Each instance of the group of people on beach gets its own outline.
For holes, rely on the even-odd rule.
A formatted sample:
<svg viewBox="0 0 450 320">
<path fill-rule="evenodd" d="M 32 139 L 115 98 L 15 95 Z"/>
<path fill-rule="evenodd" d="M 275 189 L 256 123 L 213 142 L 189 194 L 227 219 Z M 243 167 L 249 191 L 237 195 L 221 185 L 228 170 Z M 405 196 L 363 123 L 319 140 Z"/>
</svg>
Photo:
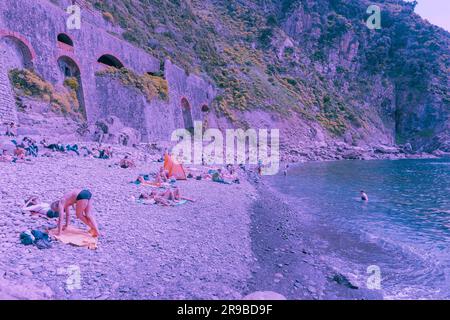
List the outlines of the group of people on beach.
<svg viewBox="0 0 450 320">
<path fill-rule="evenodd" d="M 46 139 L 41 140 L 39 143 L 31 137 L 25 137 L 21 140 L 13 139 L 9 141 L 14 145 L 14 150 L 10 151 L 4 148 L 0 151 L 0 162 L 14 162 L 12 163 L 20 162 L 31 161 L 31 158 L 36 158 L 39 156 L 51 157 L 53 153 L 59 153 L 72 154 L 77 156 L 90 157 L 101 159 L 111 159 L 113 156 L 112 146 L 101 147 L 103 146 L 90 148 L 83 146 L 80 148 L 78 144 L 69 144 L 65 145 L 60 142 L 48 143 Z M 125 161 L 121 166 L 132 167 L 132 162 Z M 47 152 L 43 152 L 42 150 L 47 150 Z"/>
</svg>

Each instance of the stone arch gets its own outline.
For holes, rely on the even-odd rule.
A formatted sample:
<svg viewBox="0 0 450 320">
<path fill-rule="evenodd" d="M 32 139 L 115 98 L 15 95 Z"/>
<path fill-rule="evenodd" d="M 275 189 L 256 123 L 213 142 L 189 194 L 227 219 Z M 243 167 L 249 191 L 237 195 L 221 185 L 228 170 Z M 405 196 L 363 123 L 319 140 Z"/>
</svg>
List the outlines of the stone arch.
<svg viewBox="0 0 450 320">
<path fill-rule="evenodd" d="M 64 33 L 59 33 L 57 37 L 57 41 L 64 44 L 69 46 L 72 47 L 74 46 L 74 42 L 73 41 L 68 35 Z"/>
<path fill-rule="evenodd" d="M 189 130 L 189 131 L 193 132 L 194 128 L 194 124 L 192 114 L 191 106 L 187 98 L 183 97 L 181 100 L 181 105 L 183 118 L 185 129 Z"/>
<path fill-rule="evenodd" d="M 58 62 L 58 66 L 61 72 L 64 76 L 65 78 L 68 77 L 80 77 L 81 75 L 81 71 L 78 65 L 72 57 L 66 56 L 60 56 L 57 61 Z"/>
<path fill-rule="evenodd" d="M 124 64 L 117 58 L 114 56 L 110 54 L 104 54 L 96 61 L 100 63 L 102 63 L 101 64 L 116 68 L 117 69 L 119 69 L 124 68 Z"/>
<path fill-rule="evenodd" d="M 33 49 L 27 40 L 21 36 L 15 33 L 2 31 L 0 29 L 0 53 L 9 58 L 4 61 L 7 71 L 15 68 L 20 69 L 33 69 L 33 61 L 36 55 Z"/>
<path fill-rule="evenodd" d="M 81 71 L 78 65 L 71 57 L 67 56 L 60 56 L 57 61 L 59 69 L 61 73 L 63 82 L 69 78 L 74 78 L 77 80 L 78 86 L 75 91 L 76 91 L 77 98 L 80 105 L 80 109 L 84 114 L 82 115 L 86 117 L 85 99 L 84 98 L 82 79 L 81 75 Z"/>
</svg>

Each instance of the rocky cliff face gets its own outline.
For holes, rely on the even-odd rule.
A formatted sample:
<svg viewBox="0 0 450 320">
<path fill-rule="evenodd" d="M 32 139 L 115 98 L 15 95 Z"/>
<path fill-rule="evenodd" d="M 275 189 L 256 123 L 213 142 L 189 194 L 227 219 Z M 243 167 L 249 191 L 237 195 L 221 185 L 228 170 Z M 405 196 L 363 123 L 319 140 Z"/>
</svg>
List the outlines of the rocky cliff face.
<svg viewBox="0 0 450 320">
<path fill-rule="evenodd" d="M 135 3 L 128 0 L 101 1 L 91 0 L 92 4 L 126 30 L 122 36 L 129 41 L 145 48 L 156 56 L 170 58 L 189 72 L 199 74 L 213 82 L 218 90 L 214 105 L 217 120 L 209 122 L 220 127 L 234 126 L 280 128 L 284 152 L 294 154 L 313 152 L 320 156 L 319 149 L 340 150 L 342 145 L 366 148 L 381 145 L 404 145 L 417 151 L 450 150 L 448 113 L 449 109 L 448 78 L 449 56 L 449 33 L 424 21 L 414 13 L 414 4 L 396 0 L 373 1 L 357 0 L 233 0 L 176 1 L 160 0 Z M 367 9 L 372 3 L 381 7 L 381 30 L 371 30 L 366 25 Z"/>
<path fill-rule="evenodd" d="M 392 138 L 392 142 L 400 144 L 411 143 L 414 149 L 430 151 L 440 148 L 448 150 L 449 146 L 448 130 L 449 100 L 448 89 L 449 33 L 429 24 L 413 13 L 414 5 L 400 1 L 382 1 L 378 3 L 381 8 L 381 30 L 371 30 L 365 26 L 366 17 L 365 10 L 373 3 L 368 1 L 335 0 L 330 1 L 290 1 L 289 14 L 283 21 L 282 28 L 297 44 L 305 44 L 303 51 L 303 58 L 314 57 L 309 61 L 322 76 L 335 85 L 335 97 L 344 101 L 351 109 L 361 112 L 363 122 L 367 118 L 367 124 L 379 129 L 380 133 Z"/>
</svg>

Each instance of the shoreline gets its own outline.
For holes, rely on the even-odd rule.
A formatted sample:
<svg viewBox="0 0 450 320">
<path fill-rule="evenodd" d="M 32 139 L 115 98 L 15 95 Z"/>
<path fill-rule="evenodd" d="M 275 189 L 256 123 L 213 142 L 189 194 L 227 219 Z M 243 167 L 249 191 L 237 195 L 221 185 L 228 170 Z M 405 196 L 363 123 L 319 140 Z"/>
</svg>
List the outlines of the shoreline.
<svg viewBox="0 0 450 320">
<path fill-rule="evenodd" d="M 383 295 L 380 291 L 366 289 L 361 287 L 357 289 L 350 288 L 352 284 L 345 275 L 336 270 L 323 259 L 327 253 L 324 247 L 326 240 L 323 235 L 314 233 L 314 227 L 317 222 L 314 217 L 293 207 L 284 196 L 266 182 L 254 184 L 258 192 L 258 198 L 254 203 L 251 216 L 252 224 L 251 230 L 252 250 L 257 260 L 252 267 L 252 278 L 248 280 L 249 291 L 272 291 L 280 294 L 291 300 L 322 300 L 326 299 L 337 300 L 344 299 L 367 300 L 383 300 Z"/>
<path fill-rule="evenodd" d="M 260 286 L 269 288 L 291 299 L 377 299 L 389 300 L 402 299 L 421 299 L 424 295 L 432 299 L 446 297 L 437 292 L 430 291 L 414 282 L 404 284 L 393 281 L 399 274 L 405 274 L 404 265 L 410 266 L 420 264 L 425 273 L 430 271 L 437 276 L 444 276 L 438 264 L 428 263 L 420 257 L 417 252 L 382 237 L 363 232 L 347 230 L 326 221 L 319 215 L 314 217 L 313 212 L 317 212 L 316 208 L 305 208 L 302 204 L 308 204 L 307 199 L 303 200 L 278 189 L 281 179 L 276 180 L 276 185 L 268 179 L 256 185 L 259 195 L 252 217 L 252 247 L 261 263 L 252 269 L 255 275 L 253 283 L 264 283 Z M 367 267 L 379 264 L 383 269 L 383 284 L 381 290 L 368 290 L 370 274 Z M 280 266 L 274 261 L 284 255 L 289 264 Z M 339 286 L 333 278 L 336 275 L 345 277 Z M 358 289 L 346 289 L 346 284 L 355 285 Z M 281 273 L 284 277 L 275 278 L 274 273 Z M 293 258 L 292 254 L 297 254 L 306 258 Z M 427 159 L 396 159 L 400 160 L 414 160 L 418 161 Z M 438 162 L 447 158 L 433 158 Z M 307 286 L 314 279 L 312 289 Z M 373 252 L 377 257 L 372 260 Z M 294 180 L 288 185 L 292 187 Z"/>
<path fill-rule="evenodd" d="M 389 154 L 384 157 L 350 158 L 322 158 L 320 157 L 313 159 L 304 158 L 300 159 L 290 159 L 290 161 L 286 161 L 286 156 L 282 157 L 283 160 L 279 163 L 288 164 L 296 164 L 316 162 L 324 162 L 347 161 L 385 161 L 408 160 L 419 160 L 424 159 L 422 160 L 431 159 L 446 159 L 450 158 L 450 153 L 444 153 L 437 155 L 429 153 L 417 154 L 419 155 L 413 154 L 404 154 L 404 153 L 400 156 L 393 154 Z"/>
</svg>

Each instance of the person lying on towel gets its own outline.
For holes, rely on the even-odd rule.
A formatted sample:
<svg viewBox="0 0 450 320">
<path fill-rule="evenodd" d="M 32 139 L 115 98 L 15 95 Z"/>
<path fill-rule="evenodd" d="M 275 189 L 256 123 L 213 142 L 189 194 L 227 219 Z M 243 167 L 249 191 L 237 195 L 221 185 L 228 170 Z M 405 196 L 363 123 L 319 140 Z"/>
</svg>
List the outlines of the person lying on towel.
<svg viewBox="0 0 450 320">
<path fill-rule="evenodd" d="M 156 201 L 154 202 L 163 206 L 170 206 L 170 202 L 168 201 L 173 201 L 173 203 L 177 203 L 183 200 L 194 202 L 196 201 L 194 200 L 181 195 L 180 189 L 177 187 L 175 187 L 171 190 L 167 190 L 160 192 L 158 192 L 154 190 L 149 193 L 142 193 L 139 198 L 141 200 L 152 200 Z"/>
<path fill-rule="evenodd" d="M 70 207 L 75 206 L 76 213 L 76 217 L 79 219 L 90 228 L 89 233 L 94 237 L 100 236 L 97 224 L 95 218 L 93 214 L 92 193 L 88 190 L 84 189 L 85 190 L 78 189 L 65 194 L 60 200 L 56 201 L 51 204 L 51 210 L 59 213 L 58 228 L 57 236 L 61 234 L 62 230 L 64 230 L 69 226 L 70 222 Z M 62 226 L 62 219 L 65 214 L 65 227 Z"/>
</svg>

